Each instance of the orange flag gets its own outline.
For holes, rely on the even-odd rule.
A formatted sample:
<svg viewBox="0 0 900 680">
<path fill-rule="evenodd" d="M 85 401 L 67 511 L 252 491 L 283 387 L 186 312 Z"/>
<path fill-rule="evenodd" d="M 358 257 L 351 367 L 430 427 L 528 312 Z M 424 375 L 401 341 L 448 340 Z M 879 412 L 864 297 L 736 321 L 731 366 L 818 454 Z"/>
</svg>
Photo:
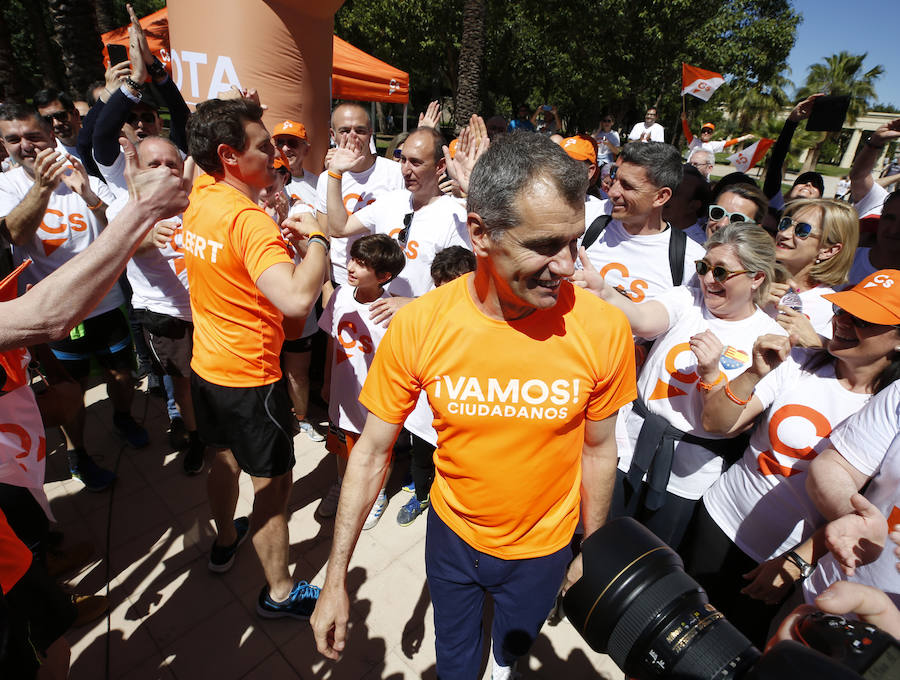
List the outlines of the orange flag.
<svg viewBox="0 0 900 680">
<path fill-rule="evenodd" d="M 735 167 L 738 172 L 746 172 L 760 161 L 775 141 L 768 138 L 760 138 L 758 141 L 745 149 L 729 156 L 728 159 Z"/>
<path fill-rule="evenodd" d="M 704 101 L 708 101 L 712 95 L 714 91 L 724 83 L 724 79 L 722 74 L 692 66 L 682 62 L 683 82 L 681 95 L 690 94 Z"/>
</svg>

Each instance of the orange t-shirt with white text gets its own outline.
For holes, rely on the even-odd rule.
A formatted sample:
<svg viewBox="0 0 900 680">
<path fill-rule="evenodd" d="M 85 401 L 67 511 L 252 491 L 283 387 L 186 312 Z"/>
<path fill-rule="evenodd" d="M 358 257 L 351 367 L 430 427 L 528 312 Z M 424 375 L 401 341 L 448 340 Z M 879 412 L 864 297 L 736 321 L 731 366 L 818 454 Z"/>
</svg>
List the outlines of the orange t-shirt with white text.
<svg viewBox="0 0 900 680">
<path fill-rule="evenodd" d="M 520 321 L 508 322 L 488 318 L 476 307 L 468 289 L 468 275 L 427 293 L 396 312 L 377 351 L 359 400 L 374 415 L 390 423 L 402 423 L 415 406 L 420 390 L 426 390 L 439 442 L 434 457 L 436 471 L 430 501 L 440 518 L 464 541 L 479 551 L 505 559 L 524 559 L 548 555 L 564 547 L 571 539 L 579 517 L 581 469 L 585 419 L 602 420 L 636 397 L 634 350 L 630 326 L 621 311 L 564 281 L 558 302 L 551 310 L 537 310 Z"/>
<path fill-rule="evenodd" d="M 255 282 L 266 269 L 278 263 L 293 263 L 289 250 L 273 220 L 248 197 L 221 181 L 212 182 L 202 176 L 196 182 L 190 196 L 190 204 L 183 217 L 183 247 L 188 278 L 194 327 L 192 369 L 203 379 L 214 384 L 230 387 L 254 387 L 272 383 L 281 378 L 279 357 L 284 338 L 282 323 L 283 315 L 256 287 Z"/>
</svg>

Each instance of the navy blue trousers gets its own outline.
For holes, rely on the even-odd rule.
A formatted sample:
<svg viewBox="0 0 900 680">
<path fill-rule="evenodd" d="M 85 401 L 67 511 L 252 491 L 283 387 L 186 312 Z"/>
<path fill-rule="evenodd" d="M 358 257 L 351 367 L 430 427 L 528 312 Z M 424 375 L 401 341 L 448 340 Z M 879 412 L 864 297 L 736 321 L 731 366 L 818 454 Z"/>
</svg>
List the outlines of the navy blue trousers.
<svg viewBox="0 0 900 680">
<path fill-rule="evenodd" d="M 458 536 L 432 510 L 428 513 L 425 556 L 427 578 L 433 606 L 436 637 L 436 663 L 439 680 L 470 680 L 479 676 L 482 653 L 482 619 L 485 594 L 490 592 L 494 605 L 492 632 L 494 659 L 499 665 L 508 666 L 527 652 L 554 604 L 572 554 L 569 546 L 547 556 L 520 560 L 506 560 L 485 554 L 471 547 Z"/>
</svg>

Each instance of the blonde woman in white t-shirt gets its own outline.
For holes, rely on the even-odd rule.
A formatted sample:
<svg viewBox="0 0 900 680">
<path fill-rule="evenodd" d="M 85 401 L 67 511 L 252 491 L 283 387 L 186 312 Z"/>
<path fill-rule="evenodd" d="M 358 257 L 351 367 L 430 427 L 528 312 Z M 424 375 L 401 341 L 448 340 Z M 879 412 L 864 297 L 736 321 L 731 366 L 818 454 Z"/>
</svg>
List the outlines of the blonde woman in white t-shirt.
<svg viewBox="0 0 900 680">
<path fill-rule="evenodd" d="M 774 270 L 774 247 L 771 237 L 758 225 L 737 222 L 721 228 L 705 243 L 706 255 L 695 263 L 700 287 L 679 286 L 649 301 L 636 304 L 605 283 L 592 266 L 575 274 L 575 281 L 624 311 L 636 336 L 656 340 L 638 379 L 639 396 L 626 418 L 627 442 L 620 442 L 620 458 L 610 517 L 633 516 L 677 550 L 701 495 L 722 474 L 724 458 L 740 454 L 744 447 L 728 441 L 732 435 L 710 434 L 703 429 L 701 419 L 703 402 L 700 391 L 740 374 L 749 364 L 753 343 L 759 335 L 784 332 L 759 306 L 766 298 Z M 700 358 L 714 352 L 715 356 L 702 371 Z M 582 263 L 589 261 L 582 252 Z"/>
<path fill-rule="evenodd" d="M 831 337 L 831 304 L 822 297 L 839 289 L 847 282 L 859 239 L 859 220 L 856 210 L 847 203 L 830 199 L 796 199 L 788 203 L 777 226 L 775 241 L 777 262 L 787 270 L 789 279 L 772 285 L 767 309 L 784 329 L 796 337 L 796 344 L 802 347 L 821 348 L 824 340 Z M 781 299 L 790 288 L 798 293 L 802 304 L 802 311 L 798 311 L 785 304 L 781 304 Z"/>
<path fill-rule="evenodd" d="M 900 283 L 900 271 L 878 271 L 850 291 L 824 296 L 829 303 L 836 302 L 832 338 L 826 342 L 825 352 L 791 350 L 792 337 L 765 335 L 754 343 L 752 365 L 724 388 L 715 388 L 704 395 L 703 423 L 708 431 L 732 435 L 756 426 L 744 455 L 705 493 L 683 549 L 687 570 L 706 588 L 712 602 L 755 643 L 764 643 L 768 626 L 779 605 L 805 570 L 804 563 L 814 564 L 819 554 L 810 538 L 825 521 L 806 492 L 807 469 L 820 452 L 829 447 L 831 430 L 863 407 L 872 395 L 891 384 L 900 374 L 900 330 L 892 322 L 900 318 L 900 297 L 891 289 Z M 895 305 L 894 316 L 883 317 Z"/>
</svg>

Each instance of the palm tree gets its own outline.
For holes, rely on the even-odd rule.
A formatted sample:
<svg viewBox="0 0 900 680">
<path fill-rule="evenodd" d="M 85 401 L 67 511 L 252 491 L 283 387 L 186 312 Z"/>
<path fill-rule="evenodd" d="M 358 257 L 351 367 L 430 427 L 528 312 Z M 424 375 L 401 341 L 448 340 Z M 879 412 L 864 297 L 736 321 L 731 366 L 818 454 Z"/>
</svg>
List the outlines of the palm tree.
<svg viewBox="0 0 900 680">
<path fill-rule="evenodd" d="M 466 0 L 463 10 L 463 25 L 462 38 L 459 56 L 459 66 L 454 113 L 455 123 L 458 128 L 464 127 L 472 114 L 480 112 L 480 86 L 482 59 L 484 48 L 484 25 L 485 7 L 484 0 Z"/>
<path fill-rule="evenodd" d="M 72 0 L 47 0 L 55 36 L 55 40 L 60 48 L 67 81 L 70 89 L 77 92 L 82 92 L 94 81 L 103 79 L 104 71 L 101 52 L 102 47 L 97 27 L 93 4 L 88 2 L 76 2 Z"/>
<path fill-rule="evenodd" d="M 797 99 L 805 98 L 817 92 L 833 95 L 850 95 L 850 104 L 845 122 L 851 126 L 855 124 L 857 118 L 865 113 L 876 96 L 874 80 L 883 74 L 884 66 L 878 65 L 862 73 L 863 63 L 868 54 L 854 55 L 843 51 L 825 58 L 825 63 L 814 64 L 810 68 L 805 85 L 798 93 Z M 821 137 L 820 141 L 811 148 L 803 167 L 803 172 L 815 168 L 822 146 L 826 139 L 836 139 L 841 132 L 829 132 Z"/>
<path fill-rule="evenodd" d="M 745 132 L 760 124 L 789 104 L 789 99 L 785 89 L 791 87 L 792 83 L 785 75 L 777 74 L 766 84 L 736 78 L 729 84 L 726 96 L 727 105 L 736 123 L 736 130 Z"/>
<path fill-rule="evenodd" d="M 9 28 L 2 13 L 0 13 L 0 101 L 20 100 L 24 98 L 24 89 L 12 50 Z"/>
</svg>

